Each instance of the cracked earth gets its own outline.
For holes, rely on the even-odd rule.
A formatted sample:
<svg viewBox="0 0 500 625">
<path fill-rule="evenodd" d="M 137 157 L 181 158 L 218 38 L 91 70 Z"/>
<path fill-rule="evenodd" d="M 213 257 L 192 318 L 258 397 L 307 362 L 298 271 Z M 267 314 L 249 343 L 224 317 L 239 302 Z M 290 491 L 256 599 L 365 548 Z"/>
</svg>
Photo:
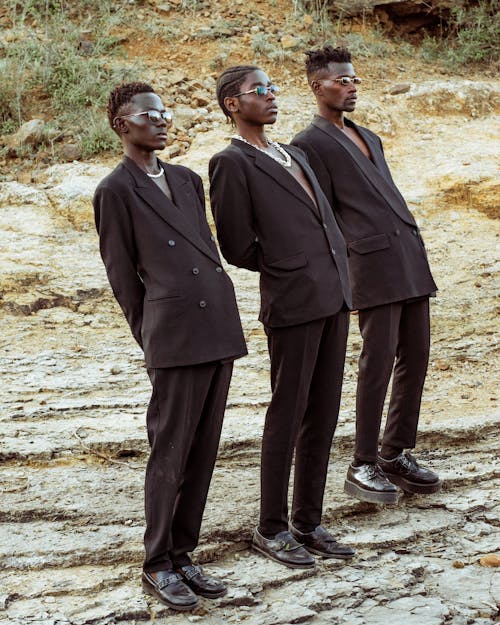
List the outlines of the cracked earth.
<svg viewBox="0 0 500 625">
<path fill-rule="evenodd" d="M 228 595 L 216 601 L 203 600 L 193 613 L 177 614 L 142 594 L 140 583 L 143 522 L 143 477 L 147 451 L 144 415 L 150 389 L 142 357 L 109 290 L 98 252 L 90 205 L 93 188 L 110 167 L 103 163 L 60 164 L 34 176 L 31 185 L 12 180 L 0 184 L 1 334 L 0 547 L 0 625 L 140 625 L 154 621 L 160 625 L 288 625 L 296 622 L 317 625 L 486 625 L 499 621 L 500 579 L 493 555 L 499 556 L 498 381 L 495 252 L 498 248 L 496 164 L 493 143 L 498 123 L 493 110 L 469 103 L 467 80 L 453 90 L 426 85 L 397 98 L 368 96 L 356 119 L 382 134 L 393 173 L 420 224 L 440 291 L 431 306 L 433 337 L 430 367 L 424 395 L 417 457 L 443 477 L 443 492 L 429 497 L 402 495 L 397 505 L 382 507 L 349 499 L 341 489 L 353 446 L 356 365 L 361 343 L 354 315 L 351 323 L 340 422 L 334 441 L 325 498 L 324 524 L 340 539 L 357 549 L 353 562 L 322 561 L 314 571 L 288 570 L 251 551 L 250 538 L 258 517 L 260 440 L 269 391 L 266 341 L 257 318 L 258 288 L 255 275 L 229 267 L 236 289 L 250 355 L 236 363 L 218 459 L 195 560 L 228 583 Z M 286 141 L 309 120 L 313 108 L 305 89 L 280 98 L 283 113 L 271 136 Z M 175 160 L 196 169 L 207 180 L 207 158 L 225 144 L 226 129 L 221 120 L 195 139 L 187 154 Z M 431 106 L 439 97 L 456 107 L 445 116 Z M 498 86 L 484 83 L 483 89 L 498 95 Z M 428 117 L 408 114 L 425 106 Z"/>
</svg>

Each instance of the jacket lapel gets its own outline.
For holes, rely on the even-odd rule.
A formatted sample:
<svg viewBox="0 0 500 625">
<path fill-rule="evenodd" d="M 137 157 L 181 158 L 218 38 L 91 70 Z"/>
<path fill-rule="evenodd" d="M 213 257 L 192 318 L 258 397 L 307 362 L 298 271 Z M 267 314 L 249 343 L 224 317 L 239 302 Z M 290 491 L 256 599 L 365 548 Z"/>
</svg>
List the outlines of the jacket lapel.
<svg viewBox="0 0 500 625">
<path fill-rule="evenodd" d="M 293 158 L 298 162 L 307 178 L 316 198 L 317 207 L 314 204 L 306 194 L 308 201 L 314 208 L 315 213 L 324 223 L 325 219 L 325 210 L 331 213 L 331 209 L 327 200 L 323 193 L 316 176 L 305 157 L 302 156 L 302 152 L 294 151 Z"/>
<path fill-rule="evenodd" d="M 311 124 L 326 133 L 346 150 L 375 189 L 388 204 L 393 211 L 405 222 L 415 225 L 414 219 L 407 207 L 404 199 L 393 182 L 392 178 L 379 143 L 371 134 L 351 121 L 346 119 L 345 123 L 355 129 L 365 142 L 372 156 L 373 161 L 367 158 L 353 141 L 334 125 L 321 116 L 316 116 Z"/>
<path fill-rule="evenodd" d="M 136 185 L 135 190 L 141 199 L 160 217 L 202 252 L 219 264 L 220 260 L 216 253 L 203 240 L 198 229 L 198 215 L 195 206 L 198 199 L 188 178 L 167 164 L 160 161 L 165 173 L 175 204 L 164 194 L 130 158 L 125 157 L 123 163 L 134 179 Z"/>
<path fill-rule="evenodd" d="M 254 159 L 256 167 L 272 178 L 278 184 L 301 201 L 310 209 L 313 211 L 317 218 L 321 218 L 314 203 L 300 184 L 291 173 L 287 172 L 283 166 L 277 163 L 271 158 L 267 156 L 262 152 L 234 138 L 231 143 L 239 148 L 250 157 Z M 287 151 L 285 146 L 281 146 L 304 168 L 305 160 L 297 158 L 296 152 Z M 317 189 L 311 179 L 312 171 L 308 167 L 309 171 L 306 174 L 315 192 L 316 197 L 318 197 Z M 313 174 L 312 178 L 315 178 Z"/>
</svg>

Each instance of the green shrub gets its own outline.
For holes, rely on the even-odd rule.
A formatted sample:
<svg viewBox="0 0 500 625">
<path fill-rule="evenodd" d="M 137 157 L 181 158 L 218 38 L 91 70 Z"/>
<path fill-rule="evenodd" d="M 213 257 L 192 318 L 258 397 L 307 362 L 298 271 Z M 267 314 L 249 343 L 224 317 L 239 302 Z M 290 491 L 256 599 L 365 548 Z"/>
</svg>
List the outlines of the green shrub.
<svg viewBox="0 0 500 625">
<path fill-rule="evenodd" d="M 276 37 L 263 32 L 259 32 L 252 37 L 251 46 L 256 55 L 259 56 L 265 57 L 270 61 L 280 63 L 288 59 L 293 58 L 293 53 L 290 51 L 282 48 L 279 42 L 276 41 Z"/>
<path fill-rule="evenodd" d="M 120 144 L 117 136 L 110 127 L 107 118 L 102 116 L 96 119 L 93 115 L 89 115 L 87 124 L 81 135 L 80 140 L 82 148 L 82 154 L 85 159 L 104 151 L 114 151 L 118 152 Z"/>
<path fill-rule="evenodd" d="M 439 37 L 426 37 L 422 46 L 422 54 L 425 59 L 430 60 L 440 59 L 448 66 L 466 66 L 471 64 L 480 63 L 498 64 L 500 47 L 500 16 L 497 0 L 479 0 L 477 5 L 466 7 L 455 7 L 450 10 L 450 16 L 443 34 Z"/>
<path fill-rule="evenodd" d="M 118 9 L 105 0 L 81 0 L 72 4 L 58 0 L 28 0 L 23 3 L 10 0 L 14 38 L 0 50 L 4 57 L 0 62 L 0 69 L 3 79 L 0 85 L 0 134 L 12 133 L 24 120 L 25 110 L 31 110 L 30 101 L 34 93 L 39 98 L 48 100 L 48 109 L 53 115 L 52 123 L 62 133 L 79 137 L 84 154 L 91 155 L 101 150 L 112 149 L 115 143 L 112 131 L 106 128 L 107 123 L 94 121 L 106 118 L 104 110 L 110 89 L 119 82 L 139 79 L 140 66 L 135 63 L 128 68 L 113 66 L 112 62 L 115 40 L 109 33 L 121 16 Z"/>
</svg>

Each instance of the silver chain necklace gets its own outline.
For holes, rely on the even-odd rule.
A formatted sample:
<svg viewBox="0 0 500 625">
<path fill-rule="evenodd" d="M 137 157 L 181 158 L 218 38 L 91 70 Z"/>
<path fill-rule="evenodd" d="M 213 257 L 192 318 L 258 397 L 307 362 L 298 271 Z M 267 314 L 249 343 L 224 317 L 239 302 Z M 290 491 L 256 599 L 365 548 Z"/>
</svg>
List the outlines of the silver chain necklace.
<svg viewBox="0 0 500 625">
<path fill-rule="evenodd" d="M 146 173 L 148 177 L 156 179 L 161 177 L 164 173 L 164 171 L 160 166 L 160 172 L 156 174 L 152 174 L 147 172 Z"/>
<path fill-rule="evenodd" d="M 292 165 L 292 160 L 290 155 L 277 143 L 266 138 L 267 143 L 278 151 L 282 155 L 285 160 L 284 161 L 256 145 L 252 144 L 240 135 L 233 135 L 232 139 L 233 138 L 241 141 L 260 151 L 268 156 L 284 167 L 290 168 Z"/>
</svg>

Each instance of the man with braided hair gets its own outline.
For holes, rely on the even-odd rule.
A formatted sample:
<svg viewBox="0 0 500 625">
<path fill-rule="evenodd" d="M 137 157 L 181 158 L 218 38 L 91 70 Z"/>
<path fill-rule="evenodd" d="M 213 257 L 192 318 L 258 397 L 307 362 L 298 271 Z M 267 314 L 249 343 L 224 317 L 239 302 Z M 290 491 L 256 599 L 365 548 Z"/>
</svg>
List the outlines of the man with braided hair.
<svg viewBox="0 0 500 625">
<path fill-rule="evenodd" d="M 236 66 L 223 72 L 217 80 L 217 98 L 224 113 L 236 127 L 238 133 L 226 149 L 212 157 L 209 166 L 211 203 L 222 253 L 229 262 L 239 267 L 260 272 L 261 319 L 267 335 L 271 366 L 272 398 L 267 412 L 262 444 L 260 522 L 253 535 L 253 547 L 266 556 L 289 567 L 309 568 L 315 565 L 314 554 L 327 558 L 349 559 L 355 554 L 352 549 L 339 543 L 321 524 L 323 498 L 331 444 L 338 416 L 348 327 L 348 308 L 351 301 L 345 244 L 326 199 L 302 151 L 269 141 L 263 126 L 275 123 L 278 111 L 276 96 L 278 90 L 264 71 L 254 66 Z M 293 501 L 289 520 L 287 498 L 292 459 L 295 451 L 295 466 Z"/>
<path fill-rule="evenodd" d="M 147 428 L 151 451 L 146 470 L 145 489 L 146 530 L 144 538 L 146 555 L 143 567 L 142 581 L 144 589 L 174 610 L 189 610 L 198 604 L 198 595 L 209 598 L 221 597 L 226 591 L 225 585 L 191 563 L 190 554 L 197 546 L 203 512 L 214 465 L 234 359 L 244 355 L 246 349 L 231 280 L 223 270 L 215 243 L 206 219 L 203 186 L 199 176 L 187 168 L 162 162 L 154 154 L 165 147 L 171 115 L 151 86 L 136 82 L 119 86 L 111 92 L 108 102 L 109 123 L 120 138 L 124 151 L 124 159 L 97 187 L 94 198 L 94 208 L 101 253 L 113 292 L 127 319 L 134 337 L 143 350 L 153 390 L 147 413 Z"/>
<path fill-rule="evenodd" d="M 440 489 L 439 476 L 420 465 L 407 450 L 415 446 L 421 399 L 428 361 L 430 340 L 429 297 L 437 289 L 430 271 L 423 241 L 419 229 L 402 196 L 393 181 L 384 156 L 381 140 L 377 135 L 345 118 L 344 112 L 354 112 L 360 78 L 356 76 L 348 49 L 326 45 L 321 49 L 307 52 L 306 69 L 309 84 L 316 98 L 319 113 L 310 125 L 293 139 L 292 143 L 305 151 L 331 206 L 347 243 L 354 308 L 359 310 L 359 325 L 363 343 L 359 364 L 356 406 L 356 440 L 353 461 L 348 470 L 345 485 L 346 492 L 362 500 L 378 503 L 393 503 L 397 501 L 397 486 L 411 493 L 433 493 Z M 393 378 L 391 398 L 380 453 L 378 443 L 384 402 L 391 374 Z"/>
</svg>

